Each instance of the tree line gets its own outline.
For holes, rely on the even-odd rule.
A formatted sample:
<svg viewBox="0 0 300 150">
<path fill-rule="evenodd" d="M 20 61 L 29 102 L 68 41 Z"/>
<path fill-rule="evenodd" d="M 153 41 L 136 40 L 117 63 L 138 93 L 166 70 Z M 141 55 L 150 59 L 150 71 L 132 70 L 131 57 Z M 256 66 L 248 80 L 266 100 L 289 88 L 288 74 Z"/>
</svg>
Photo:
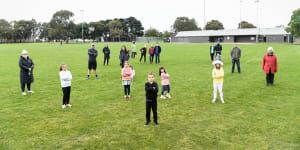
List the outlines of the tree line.
<svg viewBox="0 0 300 150">
<path fill-rule="evenodd" d="M 41 39 L 45 41 L 68 41 L 74 39 L 81 39 L 83 34 L 83 40 L 86 39 L 112 41 L 130 41 L 135 40 L 136 37 L 144 35 L 144 29 L 141 22 L 134 17 L 124 18 L 120 18 L 104 20 L 93 22 L 85 23 L 87 22 L 75 24 L 73 20 L 74 14 L 73 12 L 66 10 L 61 10 L 54 13 L 50 21 L 51 22 L 38 23 L 35 19 L 29 20 L 22 20 L 9 22 L 4 19 L 0 19 L 0 38 L 1 42 L 25 42 L 29 40 L 34 41 L 37 39 Z"/>
</svg>

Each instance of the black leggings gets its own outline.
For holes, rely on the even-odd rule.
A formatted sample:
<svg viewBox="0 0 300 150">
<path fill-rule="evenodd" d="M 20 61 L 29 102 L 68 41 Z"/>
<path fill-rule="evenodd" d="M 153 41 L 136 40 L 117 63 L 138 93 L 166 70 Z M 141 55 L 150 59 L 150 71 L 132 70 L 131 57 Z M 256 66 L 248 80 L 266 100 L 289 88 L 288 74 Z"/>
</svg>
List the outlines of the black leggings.
<svg viewBox="0 0 300 150">
<path fill-rule="evenodd" d="M 21 89 L 23 93 L 25 90 L 25 85 L 27 85 L 27 88 L 29 92 L 31 89 L 31 83 L 21 83 Z"/>
<path fill-rule="evenodd" d="M 210 54 L 211 58 L 211 61 L 215 60 L 214 59 L 214 54 Z"/>
<path fill-rule="evenodd" d="M 140 63 L 143 57 L 144 57 L 144 62 L 146 62 L 146 54 L 141 54 Z"/>
<path fill-rule="evenodd" d="M 266 80 L 268 84 L 273 84 L 274 82 L 274 75 L 276 75 L 271 73 L 271 69 L 270 69 L 268 74 L 266 74 Z"/>
<path fill-rule="evenodd" d="M 130 85 L 124 85 L 124 91 L 125 95 L 130 95 Z"/>
<path fill-rule="evenodd" d="M 70 100 L 70 97 L 71 87 L 69 86 L 70 87 L 66 87 L 62 88 L 63 94 L 63 105 L 69 104 Z"/>
<path fill-rule="evenodd" d="M 107 61 L 107 65 L 109 65 L 109 56 L 110 55 L 106 54 L 104 56 L 104 65 L 105 65 Z"/>
</svg>

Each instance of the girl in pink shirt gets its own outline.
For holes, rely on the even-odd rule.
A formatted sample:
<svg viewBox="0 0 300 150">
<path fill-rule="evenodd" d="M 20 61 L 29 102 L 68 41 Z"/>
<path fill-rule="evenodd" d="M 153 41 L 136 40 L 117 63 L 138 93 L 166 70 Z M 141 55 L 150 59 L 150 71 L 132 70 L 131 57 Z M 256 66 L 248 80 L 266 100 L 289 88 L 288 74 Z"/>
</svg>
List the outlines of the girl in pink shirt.
<svg viewBox="0 0 300 150">
<path fill-rule="evenodd" d="M 130 87 L 132 82 L 131 80 L 132 70 L 129 66 L 129 62 L 127 61 L 125 61 L 124 64 L 124 68 L 122 70 L 122 84 L 124 87 L 124 92 L 125 94 L 124 99 L 128 99 L 132 98 L 130 96 Z"/>
<path fill-rule="evenodd" d="M 161 90 L 162 88 L 161 93 L 161 99 L 165 99 L 167 98 L 165 97 L 169 98 L 169 99 L 171 98 L 170 93 L 169 77 L 169 74 L 166 72 L 164 67 L 160 67 L 159 72 L 159 76 L 161 76 L 161 82 L 162 86 Z M 164 91 L 167 91 L 167 94 L 166 97 L 164 96 Z"/>
</svg>

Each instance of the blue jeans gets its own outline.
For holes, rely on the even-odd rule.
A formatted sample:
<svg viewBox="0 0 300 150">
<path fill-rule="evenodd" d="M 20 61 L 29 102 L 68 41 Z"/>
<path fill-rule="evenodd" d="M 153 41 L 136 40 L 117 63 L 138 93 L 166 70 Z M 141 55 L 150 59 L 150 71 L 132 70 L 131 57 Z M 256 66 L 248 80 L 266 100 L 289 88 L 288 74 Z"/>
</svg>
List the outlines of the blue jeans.
<svg viewBox="0 0 300 150">
<path fill-rule="evenodd" d="M 155 61 L 156 65 L 158 63 L 160 63 L 160 54 L 155 54 Z"/>
<path fill-rule="evenodd" d="M 153 62 L 154 55 L 149 55 L 150 59 L 149 57 L 150 63 L 154 63 Z"/>
<path fill-rule="evenodd" d="M 238 59 L 232 59 L 232 73 L 234 73 L 235 68 L 235 64 L 236 62 L 238 69 L 239 74 L 240 72 L 240 60 Z"/>
</svg>

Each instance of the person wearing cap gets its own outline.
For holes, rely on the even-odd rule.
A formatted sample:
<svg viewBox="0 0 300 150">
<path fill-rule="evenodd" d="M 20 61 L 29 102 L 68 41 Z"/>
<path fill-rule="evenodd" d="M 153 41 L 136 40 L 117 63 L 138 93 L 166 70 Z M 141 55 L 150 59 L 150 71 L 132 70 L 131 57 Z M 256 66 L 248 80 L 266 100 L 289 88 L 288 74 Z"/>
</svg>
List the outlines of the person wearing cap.
<svg viewBox="0 0 300 150">
<path fill-rule="evenodd" d="M 103 49 L 104 57 L 104 66 L 106 62 L 107 65 L 109 65 L 110 54 L 110 50 L 108 46 L 108 42 Z"/>
<path fill-rule="evenodd" d="M 91 78 L 90 77 L 90 74 L 93 69 L 94 71 L 94 72 L 97 80 L 98 79 L 99 79 L 97 72 L 97 63 L 96 59 L 98 55 L 98 51 L 95 48 L 95 44 L 93 43 L 91 47 L 92 48 L 88 50 L 89 59 L 88 64 L 88 72 L 87 79 Z"/>
<path fill-rule="evenodd" d="M 269 47 L 267 51 L 267 54 L 264 55 L 262 64 L 262 68 L 266 74 L 266 86 L 270 86 L 268 85 L 274 86 L 274 76 L 276 72 L 277 74 L 278 68 L 277 58 L 276 55 L 275 56 L 274 51 L 272 47 Z"/>
<path fill-rule="evenodd" d="M 234 73 L 235 67 L 235 63 L 237 64 L 238 72 L 239 73 L 241 73 L 240 68 L 240 64 L 241 50 L 242 49 L 238 48 L 237 44 L 234 44 L 234 46 L 231 51 L 232 65 L 232 73 Z"/>
<path fill-rule="evenodd" d="M 219 41 L 218 41 L 216 46 L 214 48 L 216 56 L 216 57 L 220 57 L 219 60 L 221 59 L 222 51 L 222 46 Z"/>
<path fill-rule="evenodd" d="M 213 62 L 214 67 L 215 66 L 212 72 L 213 82 L 213 87 L 214 99 L 213 97 L 212 103 L 215 103 L 217 98 L 217 92 L 219 91 L 221 101 L 224 105 L 225 102 L 223 98 L 223 85 L 224 71 L 222 65 L 223 67 L 223 62 L 219 60 L 217 60 Z"/>
<path fill-rule="evenodd" d="M 133 41 L 131 47 L 131 58 L 134 59 L 135 59 L 136 52 L 136 48 L 135 41 Z"/>
<path fill-rule="evenodd" d="M 33 75 L 34 64 L 32 60 L 28 55 L 28 52 L 25 50 L 22 51 L 22 57 L 21 55 L 19 60 L 20 74 L 20 81 L 21 85 L 22 95 L 26 95 L 25 88 L 26 84 L 27 85 L 28 93 L 34 93 L 31 89 L 31 84 L 32 84 L 34 80 Z"/>
</svg>

